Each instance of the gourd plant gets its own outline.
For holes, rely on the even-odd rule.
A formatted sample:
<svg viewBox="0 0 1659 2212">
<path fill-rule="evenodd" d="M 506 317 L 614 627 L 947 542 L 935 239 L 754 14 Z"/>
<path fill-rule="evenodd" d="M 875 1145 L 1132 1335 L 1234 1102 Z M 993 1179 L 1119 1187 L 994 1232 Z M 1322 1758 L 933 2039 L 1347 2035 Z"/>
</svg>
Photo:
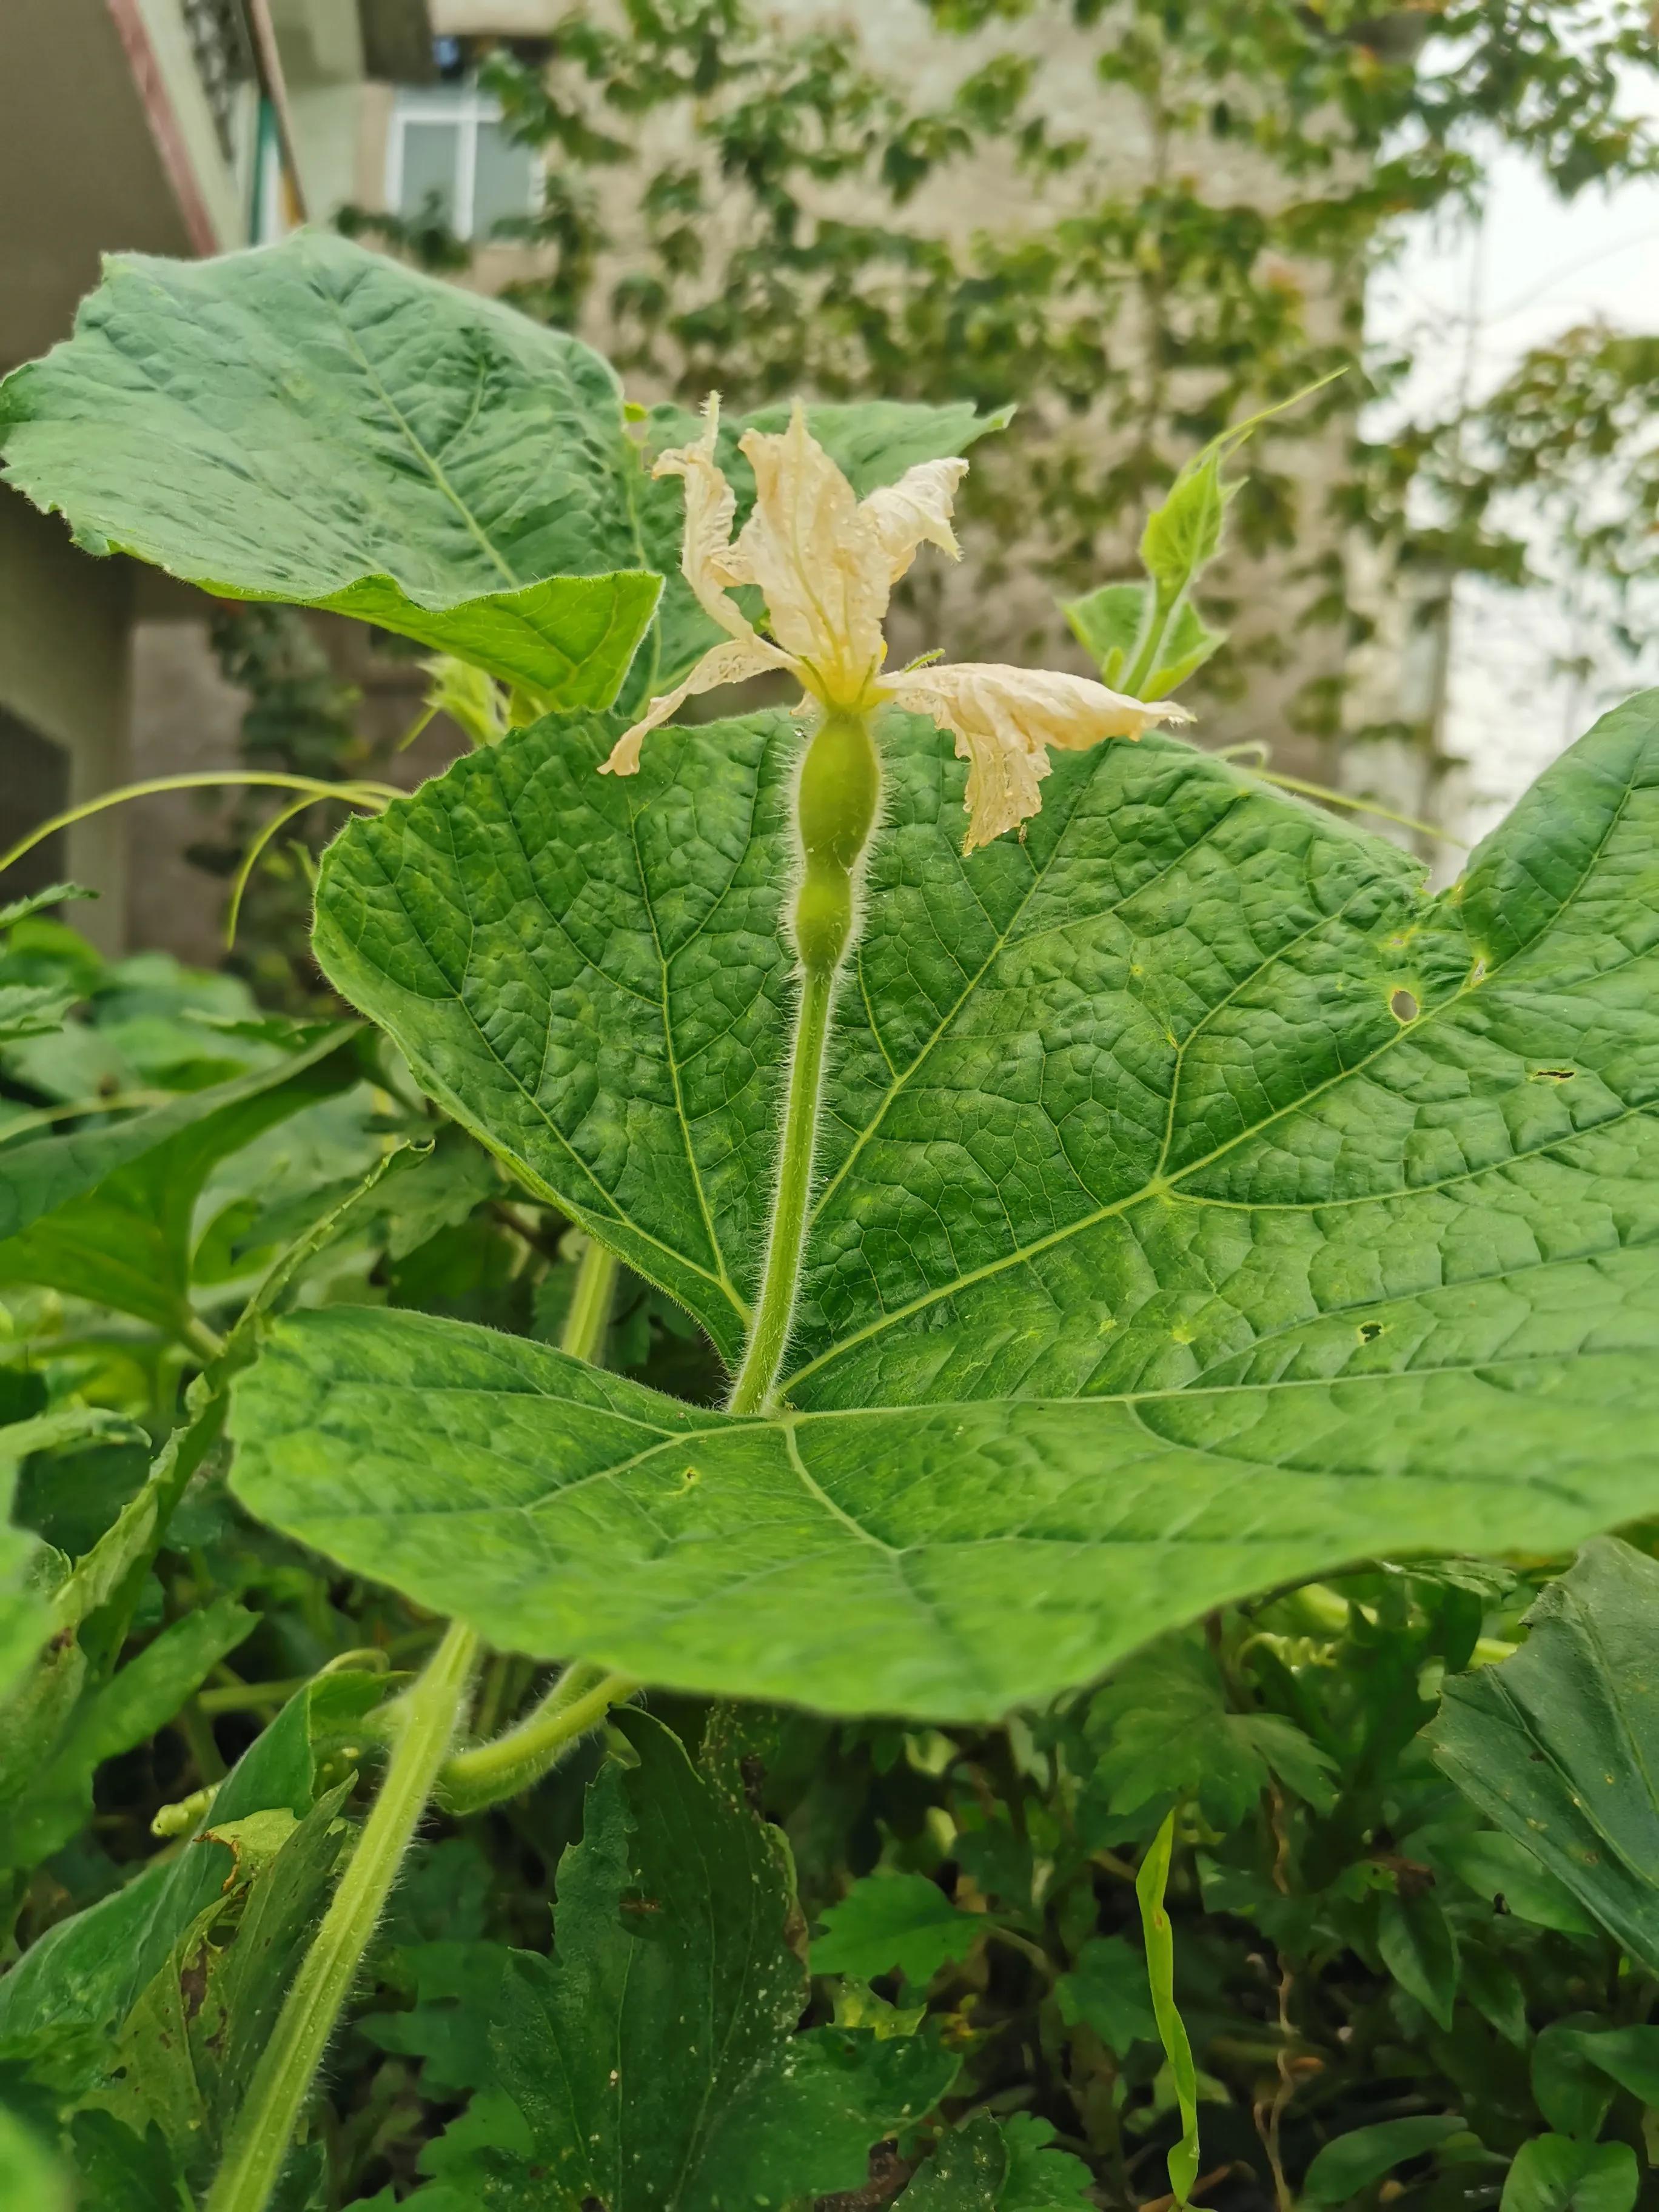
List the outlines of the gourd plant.
<svg viewBox="0 0 1659 2212">
<path fill-rule="evenodd" d="M 424 1808 L 499 1802 L 641 1688 L 732 1701 L 701 1780 L 643 1715 L 611 1775 L 561 1913 L 590 1934 L 626 1888 L 629 1832 L 659 1889 L 677 1826 L 765 1905 L 778 2022 L 797 2014 L 774 1858 L 737 1877 L 719 1823 L 739 1796 L 744 1703 L 799 1705 L 829 1715 L 996 1721 L 1093 1681 L 1157 1634 L 1226 1604 L 1378 1556 L 1558 1553 L 1659 1504 L 1648 1439 L 1659 1406 L 1659 701 L 1611 714 L 1543 778 L 1449 890 L 1430 896 L 1414 861 L 1162 729 L 1172 685 L 1210 648 L 1189 590 L 1220 528 L 1221 453 L 1187 471 L 1148 531 L 1148 580 L 1077 617 L 1125 690 L 1066 673 L 882 663 L 890 592 L 923 547 L 953 554 L 950 501 L 972 440 L 994 426 L 963 410 L 876 404 L 772 410 L 742 423 L 628 407 L 604 362 L 576 343 L 333 239 L 189 265 L 118 259 L 69 341 L 0 396 L 6 474 L 81 542 L 151 561 L 217 593 L 338 609 L 427 643 L 484 738 L 444 775 L 348 827 L 318 884 L 314 950 L 344 998 L 391 1039 L 422 1091 L 588 1242 L 560 1350 L 429 1315 L 344 1304 L 283 1315 L 278 1272 L 229 1346 L 212 1347 L 201 1407 L 228 1389 L 234 1494 L 258 1521 L 449 1623 L 420 1677 L 379 1715 L 347 1698 L 356 1739 L 386 1753 L 373 1808 L 226 2126 L 210 2212 L 256 2212 L 270 2200 L 316 2068 Z M 744 2126 L 636 2201 L 782 2205 L 849 2184 L 807 2171 L 837 2063 L 827 2045 L 762 2070 L 775 2124 Z M 705 1331 L 732 1380 L 723 1408 L 691 1406 L 594 1365 L 620 1261 Z M 525 2173 L 575 2159 L 590 2118 L 626 2092 L 592 2078 L 562 2118 L 534 2079 L 489 2155 Z M 484 1649 L 560 1664 L 543 1702 L 501 1735 L 465 1740 L 469 1688 Z M 522 2052 L 580 2008 L 584 1935 L 562 1972 L 522 1978 L 508 2009 Z M 947 2193 L 1020 2153 L 1012 2133 L 961 2142 L 916 2186 L 919 2204 L 982 2201 Z M 674 725 L 682 705 L 720 684 L 787 678 L 793 703 Z M 896 2130 L 941 2086 L 923 2055 L 878 2106 Z M 1158 2026 L 1174 2057 L 1165 1928 L 1150 1945 Z M 1142 1873 L 1148 1930 L 1158 1930 L 1168 1825 Z"/>
</svg>

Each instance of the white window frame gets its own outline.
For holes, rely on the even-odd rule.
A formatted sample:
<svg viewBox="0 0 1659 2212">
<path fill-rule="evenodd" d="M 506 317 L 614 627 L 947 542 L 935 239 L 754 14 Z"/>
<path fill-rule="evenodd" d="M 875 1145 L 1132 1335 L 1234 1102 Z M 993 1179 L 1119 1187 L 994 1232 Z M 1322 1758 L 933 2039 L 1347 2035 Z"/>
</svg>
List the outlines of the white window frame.
<svg viewBox="0 0 1659 2212">
<path fill-rule="evenodd" d="M 401 215 L 405 155 L 404 133 L 408 124 L 441 124 L 456 127 L 457 148 L 451 223 L 456 237 L 472 242 L 475 234 L 478 138 L 480 125 L 502 121 L 501 104 L 469 81 L 459 87 L 428 91 L 422 88 L 398 89 L 388 128 L 386 173 L 386 203 L 390 213 Z M 526 149 L 529 172 L 526 213 L 533 216 L 538 204 L 538 173 L 532 152 Z"/>
</svg>

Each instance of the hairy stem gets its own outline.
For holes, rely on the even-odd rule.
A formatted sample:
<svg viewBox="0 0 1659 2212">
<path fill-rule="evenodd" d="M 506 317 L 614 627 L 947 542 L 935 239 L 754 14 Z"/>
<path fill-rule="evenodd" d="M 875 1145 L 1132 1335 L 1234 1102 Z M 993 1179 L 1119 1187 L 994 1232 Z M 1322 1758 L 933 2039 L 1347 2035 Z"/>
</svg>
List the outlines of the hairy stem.
<svg viewBox="0 0 1659 2212">
<path fill-rule="evenodd" d="M 836 982 L 835 969 L 808 968 L 802 975 L 791 1060 L 774 1210 L 768 1241 L 762 1289 L 742 1364 L 729 1401 L 729 1411 L 740 1414 L 764 1407 L 781 1370 L 793 1318 L 811 1195 L 818 1112 Z"/>
<path fill-rule="evenodd" d="M 465 1709 L 481 1644 L 475 1631 L 452 1621 L 419 1680 L 397 1706 L 392 1751 L 377 1798 L 342 1880 L 284 2002 L 270 2040 L 264 2047 L 204 2212 L 266 2212 L 318 2067 L 404 1858 L 447 1760 Z M 617 1698 L 633 1692 L 636 1684 L 579 1666 L 569 1668 L 543 1709 L 500 1741 L 464 1756 L 479 1763 L 461 1782 L 477 1804 L 488 1803 L 535 1778 L 534 1761 L 545 1769 Z M 607 1325 L 619 1263 L 605 1248 L 590 1242 L 580 1266 L 561 1349 L 586 1360 L 599 1348 Z"/>
<path fill-rule="evenodd" d="M 437 1778 L 435 1795 L 446 1809 L 458 1816 L 471 1814 L 520 1793 L 540 1780 L 611 1707 L 633 1695 L 641 1686 L 636 1680 L 580 1661 L 571 1664 L 537 1707 L 516 1726 L 489 1741 L 452 1754 Z"/>
<path fill-rule="evenodd" d="M 478 1638 L 462 1624 L 452 1623 L 430 1662 L 403 1702 L 402 1727 L 378 1796 L 349 1864 L 291 1988 L 260 2059 L 206 2206 L 206 2212 L 266 2212 L 318 2066 L 454 1735 L 477 1655 Z"/>
<path fill-rule="evenodd" d="M 769 1407 L 787 1353 L 802 1267 L 823 1078 L 839 969 L 856 934 L 858 879 L 879 803 L 879 767 L 867 714 L 830 713 L 814 734 L 803 761 L 796 795 L 796 817 L 803 867 L 790 925 L 801 968 L 773 1212 L 769 1231 L 759 1299 L 728 1409 L 741 1414 Z"/>
</svg>

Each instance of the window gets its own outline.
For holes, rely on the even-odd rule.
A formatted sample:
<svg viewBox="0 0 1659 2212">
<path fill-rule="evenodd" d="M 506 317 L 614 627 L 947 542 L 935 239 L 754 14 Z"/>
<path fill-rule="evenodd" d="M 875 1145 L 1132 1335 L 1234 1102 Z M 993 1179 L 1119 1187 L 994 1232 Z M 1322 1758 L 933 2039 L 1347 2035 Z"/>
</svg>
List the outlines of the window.
<svg viewBox="0 0 1659 2212">
<path fill-rule="evenodd" d="M 539 198 L 539 174 L 532 150 L 508 137 L 497 103 L 470 84 L 401 90 L 397 96 L 388 143 L 386 199 L 389 209 L 407 222 L 437 211 L 453 233 L 464 239 L 488 239 L 498 221 L 533 212 Z"/>
</svg>

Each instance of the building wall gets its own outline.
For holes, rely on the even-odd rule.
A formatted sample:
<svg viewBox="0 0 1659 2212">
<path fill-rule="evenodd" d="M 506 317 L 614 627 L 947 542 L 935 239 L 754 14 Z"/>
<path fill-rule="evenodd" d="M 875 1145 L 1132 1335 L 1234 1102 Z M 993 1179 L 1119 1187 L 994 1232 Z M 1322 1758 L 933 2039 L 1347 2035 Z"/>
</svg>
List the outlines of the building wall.
<svg viewBox="0 0 1659 2212">
<path fill-rule="evenodd" d="M 904 210 L 903 222 L 965 248 L 978 232 L 1008 238 L 1048 224 L 1103 194 L 1127 194 L 1151 175 L 1155 155 L 1147 119 L 1133 95 L 1100 82 L 1094 64 L 1099 36 L 1077 29 L 1055 6 L 1024 20 L 995 21 L 967 38 L 942 37 L 921 0 L 772 0 L 763 12 L 793 30 L 848 26 L 860 33 L 869 59 L 921 107 L 944 107 L 956 88 L 995 53 L 1022 48 L 1037 64 L 1033 100 L 1061 135 L 1085 137 L 1089 154 L 1074 169 L 1035 179 L 996 143 L 932 178 Z M 1233 554 L 1214 581 L 1240 608 L 1219 681 L 1199 692 L 1201 738 L 1215 744 L 1267 744 L 1275 765 L 1328 781 L 1334 770 L 1329 746 L 1293 726 L 1311 687 L 1333 685 L 1344 674 L 1346 641 L 1340 627 L 1302 620 L 1318 588 L 1315 564 L 1344 552 L 1328 496 L 1344 464 L 1350 425 L 1337 420 L 1314 437 L 1273 437 L 1270 431 L 1255 449 L 1299 488 L 1300 528 L 1294 550 L 1261 560 Z M 893 623 L 893 658 L 941 646 L 951 658 L 996 658 L 1091 669 L 1058 610 L 1056 588 L 1043 571 L 1047 543 L 1040 529 L 1026 544 L 996 540 L 985 532 L 964 533 L 965 558 L 958 568 L 924 560 Z M 601 258 L 581 334 L 603 349 L 610 346 L 605 306 L 617 283 L 641 264 L 645 241 L 639 186 L 659 167 L 700 157 L 684 114 L 653 114 L 636 163 L 599 171 L 592 179 L 612 243 Z M 1196 135 L 1169 156 L 1176 173 L 1195 171 L 1205 195 L 1220 204 L 1270 204 L 1288 188 L 1273 167 L 1243 138 L 1223 143 Z M 434 29 L 454 34 L 532 34 L 550 29 L 559 9 L 546 0 L 433 0 Z M 1127 436 L 1100 415 L 1041 424 L 1040 398 L 1028 405 L 1024 429 L 1050 428 L 1054 441 L 1047 465 L 1098 471 Z M 1330 290 L 1323 270 L 1285 265 L 1281 281 L 1301 289 L 1310 335 L 1322 342 L 1336 337 L 1348 302 Z M 1098 580 L 1139 574 L 1133 551 L 1142 518 L 1127 514 L 1093 549 Z M 466 281 L 486 291 L 533 270 L 533 256 L 500 245 L 479 248 Z M 828 216 L 867 219 L 869 196 L 854 185 L 823 188 L 817 210 Z M 629 396 L 648 402 L 665 395 L 647 375 L 629 375 Z M 384 123 L 376 139 L 376 159 L 361 165 L 366 181 L 382 188 Z M 994 447 L 975 449 L 975 465 L 994 470 Z M 605 109 L 597 118 L 608 132 L 628 125 Z M 1192 390 L 1198 399 L 1209 388 L 1201 374 Z M 1125 345 L 1135 343 L 1133 322 L 1125 321 Z"/>
<path fill-rule="evenodd" d="M 188 257 L 245 245 L 253 207 L 255 88 L 246 77 L 231 88 L 222 141 L 179 0 L 0 0 L 0 371 L 39 355 L 69 335 L 78 301 L 98 283 L 101 255 L 128 251 Z M 244 699 L 220 679 L 207 638 L 208 605 L 199 595 L 118 560 L 97 561 L 75 550 L 62 526 L 0 486 L 0 770 L 10 745 L 12 817 L 38 818 L 43 793 L 62 785 L 73 805 L 138 777 L 236 765 Z M 213 813 L 187 795 L 115 808 L 72 829 L 63 842 L 64 872 L 103 894 L 76 919 L 107 951 L 130 941 L 164 945 L 191 959 L 216 959 L 220 887 L 184 860 L 184 848 L 212 831 Z M 325 216 L 361 189 L 364 51 L 356 0 L 271 0 L 303 179 L 313 211 Z M 419 0 L 377 0 L 383 18 L 420 20 Z M 0 878 L 0 902 L 17 888 Z"/>
<path fill-rule="evenodd" d="M 0 706 L 68 754 L 67 796 L 74 805 L 124 780 L 129 691 L 128 630 L 133 592 L 132 568 L 122 560 L 94 561 L 75 550 L 60 520 L 39 515 L 17 495 L 0 494 Z M 124 930 L 126 854 L 124 826 L 112 811 L 95 817 L 69 831 L 65 862 L 70 878 L 100 890 L 100 902 L 78 909 L 78 925 L 106 951 L 118 948 Z"/>
</svg>

